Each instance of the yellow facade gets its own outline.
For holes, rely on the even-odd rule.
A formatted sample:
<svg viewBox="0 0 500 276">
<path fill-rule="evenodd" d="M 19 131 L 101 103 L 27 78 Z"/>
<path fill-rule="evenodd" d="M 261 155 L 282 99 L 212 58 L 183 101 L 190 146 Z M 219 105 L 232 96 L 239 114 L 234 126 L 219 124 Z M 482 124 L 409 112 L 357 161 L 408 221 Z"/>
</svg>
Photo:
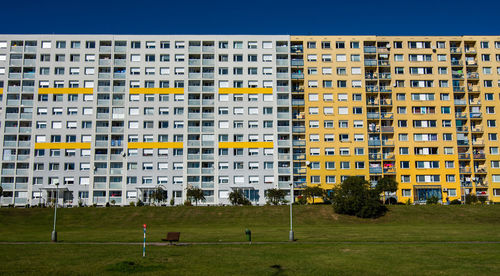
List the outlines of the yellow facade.
<svg viewBox="0 0 500 276">
<path fill-rule="evenodd" d="M 488 200 L 500 201 L 500 197 L 493 194 L 493 189 L 499 189 L 500 183 L 494 183 L 492 177 L 500 172 L 499 168 L 491 168 L 491 162 L 500 160 L 499 154 L 490 154 L 490 147 L 499 147 L 498 137 L 489 137 L 489 134 L 499 135 L 495 127 L 488 127 L 488 120 L 496 120 L 499 103 L 498 72 L 500 49 L 495 48 L 495 43 L 500 37 L 390 37 L 368 36 L 291 36 L 292 102 L 296 129 L 303 127 L 305 131 L 294 131 L 294 140 L 306 141 L 293 149 L 297 156 L 294 163 L 295 180 L 311 185 L 321 184 L 323 188 L 330 189 L 341 182 L 344 176 L 355 175 L 363 176 L 374 184 L 381 177 L 394 177 L 400 185 L 396 194 L 398 202 L 419 201 L 437 193 L 444 201 L 462 198 L 465 193 L 488 196 Z M 324 162 L 335 162 L 335 169 L 327 169 Z M 333 134 L 333 141 L 324 138 L 326 134 Z M 341 168 L 341 162 L 349 162 L 349 167 Z M 487 87 L 485 80 L 491 80 L 493 87 Z M 304 159 L 299 158 L 299 152 L 304 152 Z"/>
</svg>

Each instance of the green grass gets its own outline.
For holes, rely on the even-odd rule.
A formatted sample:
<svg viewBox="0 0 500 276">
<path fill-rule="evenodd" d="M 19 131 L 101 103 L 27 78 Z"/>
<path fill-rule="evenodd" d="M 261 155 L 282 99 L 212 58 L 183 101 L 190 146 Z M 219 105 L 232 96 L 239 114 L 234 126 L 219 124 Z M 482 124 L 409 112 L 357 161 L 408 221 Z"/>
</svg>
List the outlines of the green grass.
<svg viewBox="0 0 500 276">
<path fill-rule="evenodd" d="M 137 207 L 115 208 L 78 208 L 58 210 L 58 228 L 59 240 L 67 242 L 90 241 L 102 242 L 113 241 L 133 242 L 142 240 L 142 224 L 148 224 L 148 241 L 158 241 L 170 231 L 181 231 L 181 241 L 191 242 L 202 241 L 245 241 L 244 228 L 252 230 L 253 241 L 284 241 L 288 240 L 289 220 L 288 206 L 267 206 L 262 207 Z M 386 216 L 375 220 L 333 214 L 332 206 L 321 205 L 317 206 L 294 206 L 294 229 L 298 241 L 500 241 L 500 205 L 480 206 L 392 206 Z M 53 209 L 11 209 L 1 208 L 0 213 L 0 241 L 48 241 L 52 230 L 53 216 Z"/>
<path fill-rule="evenodd" d="M 147 257 L 143 259 L 141 245 L 119 244 L 77 244 L 77 242 L 142 242 L 142 224 L 148 224 L 148 242 L 158 242 L 169 231 L 181 231 L 181 242 L 245 241 L 244 229 L 248 228 L 252 230 L 253 241 L 287 241 L 289 228 L 288 206 L 242 207 L 174 207 L 78 208 L 58 210 L 58 228 L 59 240 L 66 243 L 52 244 L 0 244 L 2 255 L 1 275 L 21 274 L 26 275 L 98 275 L 102 274 L 121 275 L 125 274 L 142 275 L 310 275 L 364 275 L 411 274 L 434 275 L 496 275 L 500 267 L 500 243 L 449 243 L 453 241 L 462 242 L 480 241 L 489 242 L 500 242 L 500 205 L 484 206 L 391 206 L 388 214 L 381 218 L 372 220 L 334 214 L 331 206 L 294 206 L 294 229 L 298 243 L 242 244 L 191 244 L 183 246 L 148 246 Z M 0 242 L 50 242 L 53 218 L 53 209 L 11 209 L 1 208 L 0 213 Z"/>
<path fill-rule="evenodd" d="M 121 245 L 85 245 L 65 244 L 41 245 L 0 245 L 2 252 L 2 264 L 0 268 L 0 275 L 18 274 L 27 275 L 90 275 L 94 274 L 127 275 L 300 275 L 457 275 L 497 275 L 500 264 L 499 256 L 500 244 L 448 244 L 444 245 L 436 244 L 387 245 L 383 244 L 277 244 L 255 245 L 206 245 L 172 246 L 149 246 L 146 258 L 142 258 L 141 246 Z"/>
</svg>

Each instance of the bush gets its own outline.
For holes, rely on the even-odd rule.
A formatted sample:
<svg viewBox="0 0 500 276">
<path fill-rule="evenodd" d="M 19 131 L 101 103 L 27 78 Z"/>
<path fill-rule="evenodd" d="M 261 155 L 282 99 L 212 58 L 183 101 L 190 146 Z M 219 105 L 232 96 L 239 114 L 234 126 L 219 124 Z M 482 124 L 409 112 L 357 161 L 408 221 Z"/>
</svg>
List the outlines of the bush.
<svg viewBox="0 0 500 276">
<path fill-rule="evenodd" d="M 130 208 L 131 207 L 135 207 L 136 206 L 135 201 L 134 203 L 133 201 L 129 203 Z"/>
<path fill-rule="evenodd" d="M 192 204 L 190 200 L 186 200 L 185 202 L 184 200 L 184 206 L 192 206 Z"/>
<path fill-rule="evenodd" d="M 105 207 L 110 207 L 110 203 L 108 202 L 106 202 Z"/>
<path fill-rule="evenodd" d="M 455 199 L 451 201 L 448 203 L 451 205 L 460 205 L 461 203 L 461 201 L 457 199 Z"/>
<path fill-rule="evenodd" d="M 170 200 L 170 205 L 173 206 L 175 205 L 175 202 L 173 198 Z"/>
<path fill-rule="evenodd" d="M 137 206 L 140 207 L 144 206 L 144 203 L 140 200 L 137 201 Z"/>
<path fill-rule="evenodd" d="M 465 197 L 465 203 L 468 204 L 474 204 L 478 202 L 478 197 L 476 195 L 472 194 L 467 194 Z"/>
<path fill-rule="evenodd" d="M 332 197 L 334 209 L 336 213 L 343 214 L 365 218 L 376 218 L 382 216 L 387 212 L 387 208 L 379 201 L 379 194 L 377 190 L 371 189 L 370 184 L 361 177 L 353 176 L 347 178 L 341 185 L 335 188 Z"/>
<path fill-rule="evenodd" d="M 479 198 L 478 196 L 478 200 L 481 204 L 485 204 L 485 203 L 487 199 L 485 196 L 480 196 Z"/>
<path fill-rule="evenodd" d="M 438 204 L 439 200 L 439 198 L 435 196 L 431 196 L 433 197 L 428 198 L 426 202 L 426 204 L 430 205 L 433 204 Z"/>
</svg>

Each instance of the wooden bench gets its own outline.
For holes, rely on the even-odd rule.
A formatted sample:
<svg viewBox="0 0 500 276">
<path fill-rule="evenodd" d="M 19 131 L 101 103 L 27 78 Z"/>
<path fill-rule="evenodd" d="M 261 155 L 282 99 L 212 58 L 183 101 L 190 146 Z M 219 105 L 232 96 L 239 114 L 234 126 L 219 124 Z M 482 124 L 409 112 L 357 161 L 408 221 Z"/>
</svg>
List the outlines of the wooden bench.
<svg viewBox="0 0 500 276">
<path fill-rule="evenodd" d="M 174 242 L 178 242 L 180 238 L 180 232 L 168 232 L 166 238 L 162 238 L 162 241 L 168 241 L 171 245 Z"/>
</svg>

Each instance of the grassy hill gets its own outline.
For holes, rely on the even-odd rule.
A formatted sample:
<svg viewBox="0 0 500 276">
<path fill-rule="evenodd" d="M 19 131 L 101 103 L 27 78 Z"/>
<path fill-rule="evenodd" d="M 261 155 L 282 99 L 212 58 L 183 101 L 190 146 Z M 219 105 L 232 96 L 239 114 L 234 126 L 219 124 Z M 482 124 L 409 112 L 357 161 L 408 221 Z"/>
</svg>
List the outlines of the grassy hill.
<svg viewBox="0 0 500 276">
<path fill-rule="evenodd" d="M 66 243 L 45 244 L 19 243 L 9 244 L 5 241 L 49 241 L 52 229 L 53 209 L 0 209 L 0 249 L 2 256 L 0 275 L 178 275 L 432 275 L 497 275 L 500 265 L 500 206 L 391 206 L 388 215 L 378 219 L 362 219 L 334 214 L 331 206 L 294 206 L 294 229 L 298 242 L 255 244 L 192 244 L 184 246 L 148 246 L 146 259 L 142 257 L 142 247 L 137 244 L 77 244 L 77 242 L 142 242 L 142 223 L 148 224 L 148 242 L 157 242 L 169 231 L 181 231 L 181 242 L 212 241 L 245 241 L 244 228 L 252 229 L 253 241 L 287 241 L 289 228 L 288 206 L 243 207 L 166 207 L 78 208 L 58 210 L 58 226 L 59 240 Z"/>
<path fill-rule="evenodd" d="M 252 230 L 253 241 L 284 241 L 288 240 L 289 222 L 289 206 L 239 207 L 182 207 L 73 208 L 58 209 L 58 221 L 57 228 L 60 240 L 68 242 L 89 241 L 103 242 L 108 241 L 125 242 L 140 241 L 142 237 L 142 224 L 148 224 L 148 241 L 159 241 L 168 231 L 181 231 L 181 241 L 191 242 L 200 241 L 243 241 L 245 228 Z M 314 206 L 294 206 L 294 229 L 298 241 L 500 241 L 500 205 L 482 206 L 478 205 L 472 206 L 392 206 L 386 216 L 378 219 L 365 219 L 335 214 L 331 206 L 323 205 Z M 0 213 L 0 241 L 48 241 L 52 230 L 53 216 L 53 208 L 13 209 L 1 208 Z"/>
</svg>

